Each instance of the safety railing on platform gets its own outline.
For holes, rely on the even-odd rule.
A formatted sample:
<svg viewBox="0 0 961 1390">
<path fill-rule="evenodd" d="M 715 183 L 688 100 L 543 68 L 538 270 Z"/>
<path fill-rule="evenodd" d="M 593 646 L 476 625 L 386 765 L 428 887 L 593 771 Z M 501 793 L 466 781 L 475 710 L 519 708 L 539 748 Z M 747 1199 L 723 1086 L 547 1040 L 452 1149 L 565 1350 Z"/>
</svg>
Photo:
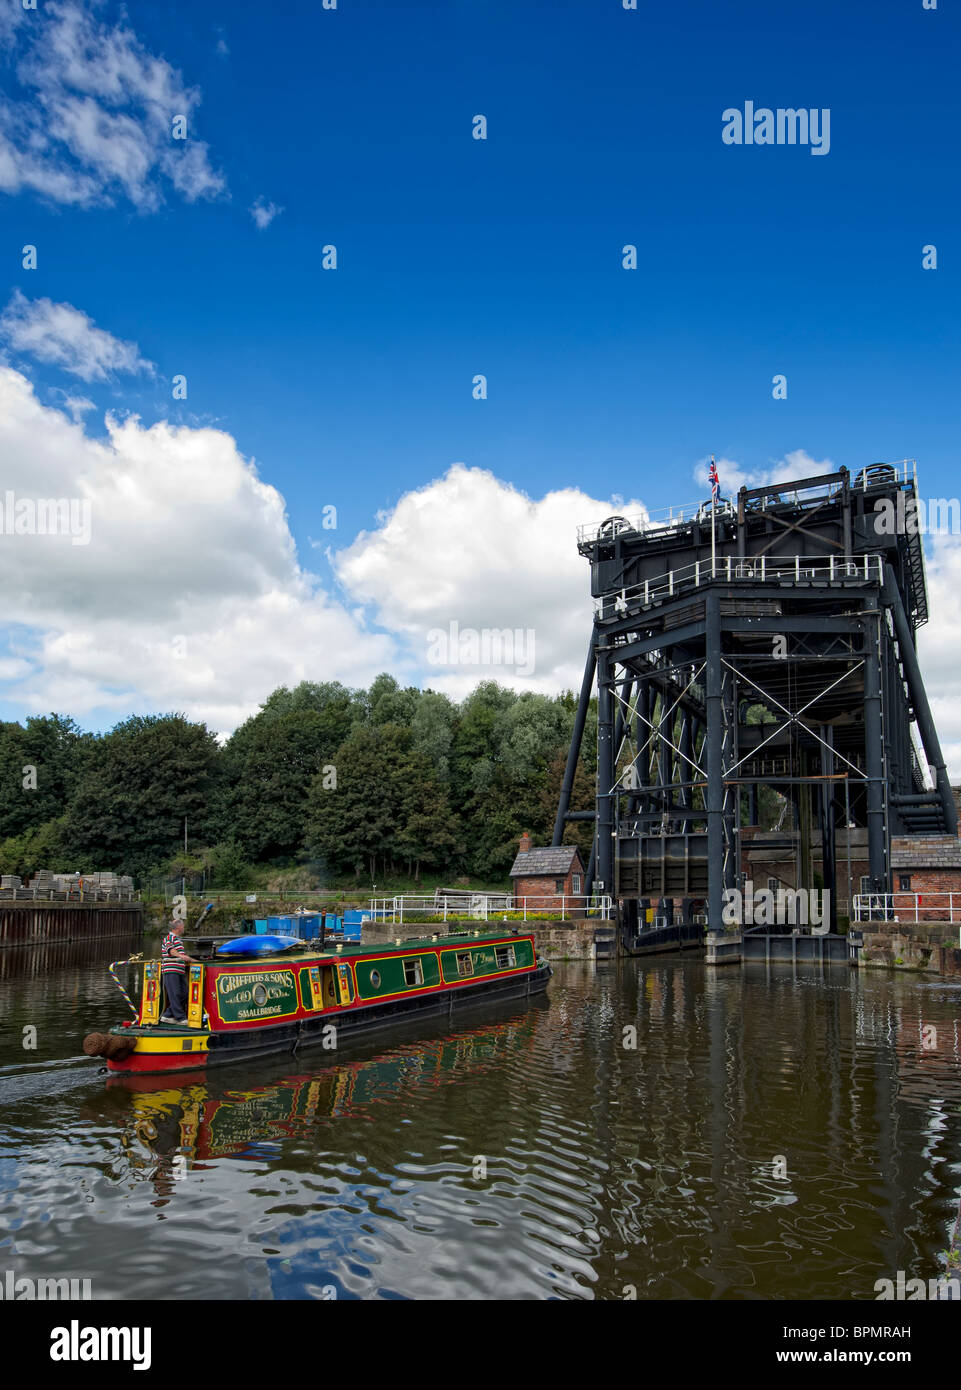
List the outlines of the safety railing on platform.
<svg viewBox="0 0 961 1390">
<path fill-rule="evenodd" d="M 577 527 L 577 541 L 586 544 L 624 534 L 653 535 L 690 525 L 694 521 L 710 524 L 712 512 L 717 520 L 737 515 L 737 505 L 733 499 L 719 498 L 715 508 L 710 500 L 677 505 L 651 512 L 646 510 L 632 516 L 611 515 L 601 521 L 582 524 Z M 837 496 L 842 490 L 842 484 L 832 477 L 830 481 L 815 481 L 804 487 L 773 483 L 761 496 L 748 499 L 748 510 L 774 505 L 804 506 Z M 853 490 L 866 491 L 876 486 L 917 484 L 917 466 L 915 458 L 874 464 L 861 469 L 852 477 L 850 485 Z"/>
<path fill-rule="evenodd" d="M 636 585 L 609 591 L 599 601 L 599 611 L 613 600 L 613 611 L 615 616 L 637 607 L 646 607 L 711 582 L 758 584 L 767 583 L 809 585 L 828 585 L 838 583 L 881 583 L 883 579 L 883 558 L 876 554 L 855 556 L 779 557 L 762 556 L 741 558 L 730 556 L 718 557 L 713 563 L 709 558 L 672 570 Z"/>
<path fill-rule="evenodd" d="M 961 891 L 946 891 L 919 892 L 905 891 L 890 893 L 858 894 L 854 896 L 854 919 L 859 922 L 872 921 L 896 921 L 902 923 L 944 923 L 961 924 Z"/>
<path fill-rule="evenodd" d="M 587 918 L 607 920 L 612 916 L 612 897 L 605 895 L 574 895 L 560 893 L 541 895 L 479 894 L 464 894 L 462 902 L 446 897 L 439 903 L 432 897 L 409 895 L 371 899 L 369 912 L 373 919 L 391 923 L 442 922 L 464 918 L 488 921 Z"/>
</svg>

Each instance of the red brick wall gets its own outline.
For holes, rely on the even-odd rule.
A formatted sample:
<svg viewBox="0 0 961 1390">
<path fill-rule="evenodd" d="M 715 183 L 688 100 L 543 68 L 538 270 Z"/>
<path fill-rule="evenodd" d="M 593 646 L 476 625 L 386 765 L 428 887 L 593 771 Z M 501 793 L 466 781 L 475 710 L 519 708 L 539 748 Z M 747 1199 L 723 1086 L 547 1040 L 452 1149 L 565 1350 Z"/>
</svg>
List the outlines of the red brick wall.
<svg viewBox="0 0 961 1390">
<path fill-rule="evenodd" d="M 580 893 L 584 893 L 584 873 L 575 868 L 563 878 L 563 894 L 556 891 L 555 885 L 559 876 L 520 877 L 512 881 L 512 889 L 515 899 L 526 897 L 538 900 L 528 904 L 529 911 L 561 911 L 563 897 L 571 898 L 573 894 L 572 878 L 574 872 L 581 872 L 581 884 Z M 567 910 L 571 910 L 572 904 L 568 902 L 563 905 Z"/>
<path fill-rule="evenodd" d="M 894 911 L 901 921 L 915 920 L 915 909 L 914 894 L 920 895 L 917 905 L 917 921 L 938 921 L 951 919 L 951 899 L 937 895 L 952 892 L 954 896 L 953 903 L 953 919 L 957 921 L 961 906 L 961 870 L 931 868 L 894 870 Z M 898 892 L 899 873 L 910 873 L 911 889 L 902 893 Z"/>
</svg>

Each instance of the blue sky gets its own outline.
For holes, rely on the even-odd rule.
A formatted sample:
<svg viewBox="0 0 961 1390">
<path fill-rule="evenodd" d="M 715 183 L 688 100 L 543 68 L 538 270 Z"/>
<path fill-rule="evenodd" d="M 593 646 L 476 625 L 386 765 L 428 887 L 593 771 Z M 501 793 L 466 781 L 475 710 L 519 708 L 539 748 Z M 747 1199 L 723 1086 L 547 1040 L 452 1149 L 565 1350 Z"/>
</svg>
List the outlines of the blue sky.
<svg viewBox="0 0 961 1390">
<path fill-rule="evenodd" d="M 61 3 L 109 31 L 119 24 L 200 96 L 187 122 L 191 140 L 204 142 L 212 187 L 188 198 L 158 174 L 152 206 L 109 185 L 78 207 L 23 186 L 0 193 L 9 294 L 72 305 L 156 368 L 88 381 L 8 346 L 7 363 L 25 375 L 46 407 L 79 393 L 95 404 L 84 417 L 87 436 L 102 438 L 104 411 L 224 430 L 282 498 L 301 567 L 351 607 L 314 538 L 344 549 L 414 489 L 430 488 L 456 461 L 489 472 L 535 500 L 567 487 L 601 500 L 618 493 L 655 508 L 701 495 L 693 467 L 710 452 L 757 473 L 796 451 L 854 469 L 876 459 L 918 458 L 923 493 L 954 493 L 958 434 L 958 12 L 947 2 L 928 12 L 920 0 L 652 5 L 625 12 L 620 2 L 391 4 L 342 0 L 329 12 L 318 1 L 134 5 Z M 831 149 L 724 146 L 721 112 L 749 100 L 758 106 L 830 108 Z M 44 0 L 11 34 L 3 90 L 18 104 L 37 98 L 17 67 L 59 10 Z M 123 709 L 177 696 L 114 680 L 117 707 L 76 689 L 87 723 L 111 723 Z M 17 718 L 48 693 L 69 705 L 70 679 L 44 683 L 36 671 L 11 681 L 3 712 Z M 248 211 L 257 199 L 283 209 L 261 230 Z M 367 612 L 369 630 L 389 633 L 385 602 Z M 403 643 L 395 651 L 413 680 L 425 675 Z M 38 270 L 20 269 L 20 246 L 38 245 Z M 337 271 L 321 270 L 321 247 L 337 245 Z M 938 270 L 921 269 L 923 245 L 937 245 Z M 621 268 L 621 247 L 637 245 L 638 270 Z M 187 376 L 188 400 L 170 398 L 174 374 Z M 322 509 L 337 506 L 337 533 L 322 531 Z M 488 377 L 488 400 L 471 398 L 475 373 Z M 771 399 L 774 374 L 787 376 L 787 400 Z M 476 113 L 488 117 L 487 141 L 471 138 Z M 23 647 L 38 626 L 30 614 L 17 639 Z"/>
</svg>

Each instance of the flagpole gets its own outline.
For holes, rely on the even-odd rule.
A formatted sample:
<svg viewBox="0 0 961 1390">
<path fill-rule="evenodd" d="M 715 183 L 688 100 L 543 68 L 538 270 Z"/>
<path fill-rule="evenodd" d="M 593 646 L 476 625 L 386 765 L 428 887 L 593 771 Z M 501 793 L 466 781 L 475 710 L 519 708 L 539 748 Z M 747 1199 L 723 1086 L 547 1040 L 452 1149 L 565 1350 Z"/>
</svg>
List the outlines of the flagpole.
<svg viewBox="0 0 961 1390">
<path fill-rule="evenodd" d="M 717 488 L 712 479 L 712 561 L 711 574 L 712 582 L 716 577 L 716 527 L 715 529 Z M 714 456 L 712 456 L 712 469 L 714 466 Z"/>
</svg>

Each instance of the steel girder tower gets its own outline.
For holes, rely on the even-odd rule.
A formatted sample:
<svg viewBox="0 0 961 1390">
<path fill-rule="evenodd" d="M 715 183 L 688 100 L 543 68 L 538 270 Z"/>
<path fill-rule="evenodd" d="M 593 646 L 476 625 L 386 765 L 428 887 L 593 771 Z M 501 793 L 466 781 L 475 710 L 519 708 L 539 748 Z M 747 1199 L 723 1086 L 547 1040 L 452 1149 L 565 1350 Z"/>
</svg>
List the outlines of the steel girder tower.
<svg viewBox="0 0 961 1390">
<path fill-rule="evenodd" d="M 560 845 L 567 820 L 594 817 L 596 831 L 588 878 L 593 887 L 615 896 L 628 916 L 640 898 L 704 897 L 712 930 L 720 925 L 724 889 L 740 885 L 742 825 L 756 823 L 759 787 L 773 787 L 791 808 L 797 848 L 797 886 L 813 887 L 809 827 L 818 823 L 824 883 L 835 906 L 835 826 L 865 827 L 871 892 L 889 893 L 891 834 L 955 832 L 955 806 L 916 656 L 915 630 L 928 619 L 921 536 L 912 522 L 917 470 L 910 461 L 867 467 L 852 481 L 846 471 L 739 492 L 736 500 L 632 521 L 617 516 L 579 531 L 578 548 L 590 562 L 595 619 L 552 842 Z M 598 700 L 598 758 L 595 812 L 569 812 L 571 790 L 595 674 Z"/>
</svg>

